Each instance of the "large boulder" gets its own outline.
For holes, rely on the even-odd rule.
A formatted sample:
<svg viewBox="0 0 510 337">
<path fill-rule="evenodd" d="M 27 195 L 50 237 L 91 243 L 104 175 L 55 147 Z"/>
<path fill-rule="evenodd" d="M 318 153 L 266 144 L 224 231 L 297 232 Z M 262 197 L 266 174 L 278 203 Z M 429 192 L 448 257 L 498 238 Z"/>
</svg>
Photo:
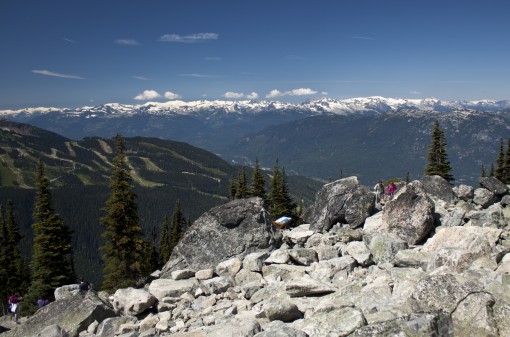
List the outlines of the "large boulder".
<svg viewBox="0 0 510 337">
<path fill-rule="evenodd" d="M 131 287 L 124 289 L 118 289 L 113 296 L 113 305 L 116 310 L 126 315 L 130 315 L 134 316 L 140 314 L 154 305 L 156 301 L 156 297 L 155 297 L 145 289 L 136 289 Z"/>
<path fill-rule="evenodd" d="M 382 212 L 382 217 L 381 221 L 371 221 L 365 224 L 364 229 L 365 234 L 372 235 L 380 235 L 400 239 L 411 245 L 418 244 L 424 240 L 434 226 L 434 204 L 425 191 L 422 184 L 418 181 L 414 181 L 401 189 L 391 201 L 387 202 Z"/>
<path fill-rule="evenodd" d="M 38 310 L 33 316 L 29 317 L 27 321 L 22 323 L 12 330 L 3 334 L 2 337 L 24 337 L 33 336 L 39 333 L 49 326 L 53 325 L 57 325 L 63 330 L 68 333 L 69 337 L 77 337 L 81 331 L 86 331 L 88 326 L 95 321 L 101 322 L 107 318 L 112 317 L 116 315 L 114 311 L 108 304 L 103 302 L 94 292 L 90 291 L 84 295 L 80 294 L 53 302 Z"/>
<path fill-rule="evenodd" d="M 480 186 L 488 190 L 497 195 L 502 195 L 508 192 L 508 187 L 502 182 L 495 177 L 482 177 L 478 179 Z"/>
<path fill-rule="evenodd" d="M 449 202 L 453 202 L 455 199 L 455 195 L 453 191 L 452 186 L 449 182 L 440 176 L 436 175 L 431 176 L 427 176 L 423 177 L 422 181 L 424 189 L 426 193 L 435 197 L 441 200 Z"/>
<path fill-rule="evenodd" d="M 235 200 L 227 204 L 215 207 L 205 213 L 189 228 L 173 251 L 171 257 L 162 270 L 161 278 L 169 278 L 173 270 L 186 269 L 199 270 L 216 267 L 217 264 L 231 258 L 236 257 L 242 260 L 247 255 L 257 251 L 272 250 L 277 243 L 277 236 L 269 214 L 264 207 L 264 201 L 260 198 L 245 199 Z"/>
<path fill-rule="evenodd" d="M 319 232 L 326 232 L 336 223 L 348 224 L 352 228 L 360 227 L 364 223 L 365 219 L 374 213 L 375 201 L 375 195 L 359 183 L 357 177 L 349 177 L 325 185 L 317 194 L 315 202 L 303 215 L 304 221 L 311 224 L 310 229 Z"/>
</svg>

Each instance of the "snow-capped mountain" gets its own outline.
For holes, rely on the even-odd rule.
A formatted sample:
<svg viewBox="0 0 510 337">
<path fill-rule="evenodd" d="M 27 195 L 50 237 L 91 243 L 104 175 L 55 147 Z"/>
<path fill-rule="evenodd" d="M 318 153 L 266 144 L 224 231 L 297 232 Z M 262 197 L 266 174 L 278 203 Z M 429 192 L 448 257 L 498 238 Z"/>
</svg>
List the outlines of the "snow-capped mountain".
<svg viewBox="0 0 510 337">
<path fill-rule="evenodd" d="M 71 116 L 83 116 L 89 118 L 108 116 L 130 116 L 138 114 L 161 115 L 183 115 L 210 118 L 217 116 L 251 114 L 251 115 L 270 112 L 293 112 L 306 115 L 331 114 L 345 115 L 356 113 L 384 113 L 402 110 L 432 111 L 443 112 L 458 110 L 476 110 L 493 112 L 510 109 L 510 100 L 497 101 L 493 100 L 467 101 L 442 101 L 434 98 L 420 99 L 398 99 L 375 96 L 371 97 L 352 98 L 339 100 L 328 98 L 319 99 L 296 104 L 273 101 L 253 101 L 249 100 L 239 101 L 209 100 L 191 101 L 187 102 L 179 100 L 164 102 L 150 102 L 138 105 L 112 103 L 95 106 L 86 106 L 75 108 L 53 108 L 49 107 L 27 108 L 16 110 L 0 110 L 0 116 L 35 115 L 54 113 Z"/>
<path fill-rule="evenodd" d="M 296 104 L 273 101 L 227 101 L 217 100 L 153 102 L 137 105 L 128 105 L 115 103 L 75 108 L 32 108 L 0 111 L 0 117 L 30 124 L 52 131 L 72 139 L 79 139 L 89 136 L 113 137 L 117 132 L 126 137 L 143 136 L 183 141 L 221 155 L 225 159 L 246 163 L 258 158 L 263 166 L 272 167 L 275 158 L 280 158 L 288 170 L 315 177 L 334 177 L 340 168 L 347 174 L 355 174 L 367 181 L 382 178 L 377 175 L 382 171 L 400 177 L 408 170 L 415 176 L 421 176 L 430 137 L 430 128 L 436 118 L 446 131 L 451 161 L 455 168 L 454 174 L 459 180 L 474 185 L 482 163 L 488 168 L 495 159 L 500 138 L 507 139 L 510 135 L 510 101 L 483 100 L 479 101 L 444 101 L 436 99 L 401 99 L 378 97 L 362 97 L 341 100 L 326 98 Z"/>
</svg>

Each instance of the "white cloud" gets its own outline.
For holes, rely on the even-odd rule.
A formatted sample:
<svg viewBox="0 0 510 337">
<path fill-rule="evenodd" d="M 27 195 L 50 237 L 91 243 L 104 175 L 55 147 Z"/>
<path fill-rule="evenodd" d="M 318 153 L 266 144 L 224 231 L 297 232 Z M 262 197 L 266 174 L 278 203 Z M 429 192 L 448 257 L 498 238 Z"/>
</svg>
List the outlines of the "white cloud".
<svg viewBox="0 0 510 337">
<path fill-rule="evenodd" d="M 297 88 L 299 89 L 295 89 L 288 91 L 282 92 L 276 89 L 271 90 L 266 96 L 266 98 L 272 98 L 286 96 L 295 96 L 314 95 L 318 93 L 318 92 L 309 88 Z"/>
<path fill-rule="evenodd" d="M 228 92 L 226 92 L 223 96 L 228 99 L 239 99 L 244 97 L 245 96 L 244 93 Z"/>
<path fill-rule="evenodd" d="M 266 98 L 272 98 L 279 97 L 284 95 L 285 94 L 276 89 L 274 89 L 270 91 L 266 96 Z"/>
<path fill-rule="evenodd" d="M 181 96 L 177 94 L 170 91 L 167 91 L 164 93 L 164 97 L 170 100 L 173 100 L 181 98 Z"/>
<path fill-rule="evenodd" d="M 135 100 L 149 100 L 161 97 L 161 96 L 157 91 L 153 90 L 145 90 L 140 94 L 134 97 Z"/>
<path fill-rule="evenodd" d="M 178 74 L 179 77 L 186 77 L 203 78 L 216 78 L 219 76 L 210 75 L 206 74 L 192 73 L 187 73 L 183 74 Z"/>
<path fill-rule="evenodd" d="M 145 81 L 150 80 L 144 76 L 133 76 L 134 79 L 142 80 Z"/>
<path fill-rule="evenodd" d="M 51 76 L 55 77 L 73 79 L 85 79 L 82 77 L 74 75 L 64 74 L 54 72 L 46 70 L 32 70 L 32 72 L 38 74 L 47 76 Z"/>
<path fill-rule="evenodd" d="M 409 93 L 413 95 L 422 95 L 422 93 L 418 91 L 410 91 Z"/>
<path fill-rule="evenodd" d="M 327 96 L 328 94 L 328 92 L 322 91 L 321 94 Z"/>
<path fill-rule="evenodd" d="M 131 46 L 136 46 L 141 44 L 137 41 L 133 39 L 118 39 L 113 41 L 115 44 Z"/>
<path fill-rule="evenodd" d="M 74 44 L 77 44 L 77 42 L 71 39 L 63 37 L 62 39 L 67 42 Z"/>
<path fill-rule="evenodd" d="M 257 99 L 259 97 L 258 93 L 254 92 L 251 93 L 247 95 L 246 96 L 247 99 Z"/>
<path fill-rule="evenodd" d="M 289 95 L 291 96 L 295 96 L 312 95 L 317 94 L 317 91 L 313 90 L 309 88 L 300 88 L 298 89 L 294 89 L 289 92 Z"/>
<path fill-rule="evenodd" d="M 171 34 L 166 34 L 160 37 L 158 41 L 167 42 L 173 42 L 192 43 L 204 41 L 209 40 L 217 40 L 219 36 L 217 33 L 198 33 L 194 34 L 185 35 Z"/>
</svg>

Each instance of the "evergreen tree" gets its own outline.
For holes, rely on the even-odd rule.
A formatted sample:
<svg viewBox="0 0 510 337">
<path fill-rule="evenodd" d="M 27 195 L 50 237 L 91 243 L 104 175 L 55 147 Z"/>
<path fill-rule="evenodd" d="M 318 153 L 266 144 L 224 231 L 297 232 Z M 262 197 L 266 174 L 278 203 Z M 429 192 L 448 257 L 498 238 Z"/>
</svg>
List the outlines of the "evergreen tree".
<svg viewBox="0 0 510 337">
<path fill-rule="evenodd" d="M 237 187 L 237 181 L 234 179 L 230 179 L 229 182 L 229 195 L 231 200 L 235 200 L 236 199 Z"/>
<path fill-rule="evenodd" d="M 440 129 L 438 120 L 435 120 L 432 132 L 432 138 L 427 157 L 428 161 L 425 171 L 425 175 L 429 176 L 434 175 L 438 175 L 442 177 L 449 182 L 455 181 L 451 173 L 452 169 L 448 160 L 446 150 L 446 140 L 444 134 L 444 132 Z"/>
<path fill-rule="evenodd" d="M 486 177 L 486 173 L 485 168 L 483 164 L 481 164 L 481 168 L 480 177 Z"/>
<path fill-rule="evenodd" d="M 9 199 L 5 216 L 5 222 L 8 234 L 7 249 L 7 253 L 9 257 L 9 274 L 10 276 L 7 283 L 3 283 L 12 291 L 18 290 L 22 293 L 24 293 L 28 287 L 30 282 L 30 275 L 27 271 L 27 267 L 21 256 L 21 251 L 19 245 L 20 242 L 23 237 L 20 234 L 19 226 L 16 220 L 13 203 Z"/>
<path fill-rule="evenodd" d="M 35 311 L 35 303 L 40 296 L 52 294 L 54 289 L 65 284 L 73 283 L 75 279 L 73 260 L 73 254 L 71 242 L 71 231 L 69 227 L 65 225 L 59 215 L 55 213 L 52 207 L 50 188 L 48 178 L 46 177 L 43 162 L 39 161 L 37 177 L 37 189 L 33 216 L 34 222 L 32 226 L 34 236 L 33 241 L 31 265 L 31 284 L 25 297 L 25 303 L 22 307 L 25 314 L 29 314 Z"/>
<path fill-rule="evenodd" d="M 494 167 L 494 162 L 491 162 L 491 164 L 489 174 L 488 176 L 491 177 L 495 176 L 494 175 L 494 170 L 495 172 Z"/>
<path fill-rule="evenodd" d="M 170 256 L 170 247 L 169 224 L 169 220 L 167 216 L 165 216 L 163 221 L 162 226 L 160 237 L 159 251 L 160 261 L 160 265 L 164 265 L 168 260 Z"/>
<path fill-rule="evenodd" d="M 506 184 L 510 184 L 510 137 L 509 137 L 506 151 L 504 165 L 504 178 L 503 182 Z"/>
<path fill-rule="evenodd" d="M 238 175 L 237 186 L 236 191 L 235 198 L 238 199 L 248 198 L 250 194 L 248 187 L 246 171 L 246 167 L 242 167 L 242 168 Z"/>
<path fill-rule="evenodd" d="M 343 169 L 341 167 L 339 175 L 339 179 L 343 179 L 344 177 Z"/>
<path fill-rule="evenodd" d="M 131 185 L 132 179 L 127 165 L 123 138 L 118 133 L 115 139 L 115 155 L 113 161 L 113 167 L 110 179 L 110 195 L 103 209 L 106 215 L 100 219 L 101 224 L 106 228 L 102 235 L 105 244 L 101 247 L 104 264 L 102 289 L 112 292 L 119 288 L 125 288 L 136 285 L 141 276 L 149 272 L 148 265 L 144 260 L 144 241 L 138 213 L 138 206 L 135 201 L 136 196 Z"/>
<path fill-rule="evenodd" d="M 409 184 L 410 182 L 410 174 L 408 170 L 406 176 L 405 180 L 406 184 Z"/>
<path fill-rule="evenodd" d="M 505 163 L 505 154 L 503 140 L 504 139 L 500 138 L 498 157 L 496 162 L 497 166 L 494 176 L 498 179 L 502 181 L 506 180 L 505 179 L 505 167 L 504 169 Z"/>
<path fill-rule="evenodd" d="M 185 219 L 181 209 L 180 200 L 177 200 L 176 202 L 174 211 L 172 217 L 172 231 L 170 241 L 170 254 L 177 245 L 183 234 L 183 229 L 186 225 L 186 219 Z"/>
<path fill-rule="evenodd" d="M 267 201 L 267 194 L 265 188 L 265 183 L 266 185 L 265 179 L 261 171 L 258 159 L 257 157 L 254 170 L 252 178 L 252 181 L 251 196 L 258 197 L 262 198 L 266 203 Z"/>
<path fill-rule="evenodd" d="M 149 261 L 151 268 L 151 270 L 155 270 L 159 268 L 160 264 L 160 260 L 159 251 L 157 243 L 158 235 L 157 229 L 155 224 L 154 224 L 151 229 L 150 239 L 151 240 L 147 242 L 148 246 L 148 249 Z"/>
<path fill-rule="evenodd" d="M 291 216 L 294 214 L 295 204 L 289 194 L 285 175 L 285 171 L 283 168 L 280 172 L 278 160 L 276 160 L 270 184 L 269 203 L 269 210 L 273 218 L 275 219 L 281 216 Z"/>
</svg>

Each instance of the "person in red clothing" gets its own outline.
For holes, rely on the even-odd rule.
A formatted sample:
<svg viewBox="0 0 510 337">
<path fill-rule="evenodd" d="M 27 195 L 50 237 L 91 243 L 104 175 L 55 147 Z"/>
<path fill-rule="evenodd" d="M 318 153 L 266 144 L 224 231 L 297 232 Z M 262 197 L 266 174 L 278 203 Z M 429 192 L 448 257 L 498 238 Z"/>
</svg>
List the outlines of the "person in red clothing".
<svg viewBox="0 0 510 337">
<path fill-rule="evenodd" d="M 13 295 L 9 296 L 8 300 L 9 304 L 9 308 L 12 315 L 13 320 L 17 323 L 18 323 L 18 317 L 20 309 L 20 307 L 19 303 L 22 299 L 18 292 Z"/>
<path fill-rule="evenodd" d="M 390 182 L 388 186 L 386 188 L 386 193 L 385 193 L 388 197 L 389 200 L 391 200 L 396 191 L 396 186 L 394 182 Z"/>
</svg>

